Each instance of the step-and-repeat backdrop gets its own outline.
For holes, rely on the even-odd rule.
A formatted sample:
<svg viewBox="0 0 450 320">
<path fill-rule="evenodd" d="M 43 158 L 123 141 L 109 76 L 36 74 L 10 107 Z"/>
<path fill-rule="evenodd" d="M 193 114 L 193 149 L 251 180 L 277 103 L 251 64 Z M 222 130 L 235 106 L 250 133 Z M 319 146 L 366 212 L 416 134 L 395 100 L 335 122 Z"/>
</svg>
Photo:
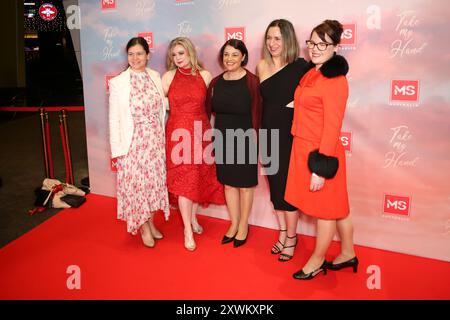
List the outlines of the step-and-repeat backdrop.
<svg viewBox="0 0 450 320">
<path fill-rule="evenodd" d="M 350 94 L 341 139 L 347 151 L 348 181 L 351 210 L 355 226 L 355 242 L 360 245 L 450 261 L 450 43 L 448 39 L 450 8 L 446 0 L 427 1 L 423 0 L 333 0 L 311 1 L 286 0 L 280 1 L 264 0 L 80 0 L 82 61 L 89 161 L 89 173 L 92 192 L 115 197 L 115 166 L 111 163 L 108 133 L 108 79 L 126 68 L 125 44 L 132 37 L 141 35 L 149 42 L 151 50 L 150 67 L 164 74 L 166 50 L 170 40 L 178 36 L 187 36 L 193 41 L 206 68 L 215 76 L 221 71 L 217 58 L 220 47 L 229 37 L 244 40 L 249 50 L 249 69 L 253 72 L 261 56 L 265 28 L 272 19 L 285 18 L 294 24 L 302 49 L 302 56 L 307 56 L 304 43 L 313 27 L 326 19 L 338 19 L 345 27 L 340 52 L 349 60 L 350 70 L 349 74 Z M 275 228 L 277 224 L 269 198 L 266 176 L 260 176 L 250 221 L 254 225 Z M 228 219 L 225 207 L 212 206 L 201 210 L 202 214 Z M 314 235 L 314 221 L 302 216 L 298 229 L 300 233 Z"/>
</svg>

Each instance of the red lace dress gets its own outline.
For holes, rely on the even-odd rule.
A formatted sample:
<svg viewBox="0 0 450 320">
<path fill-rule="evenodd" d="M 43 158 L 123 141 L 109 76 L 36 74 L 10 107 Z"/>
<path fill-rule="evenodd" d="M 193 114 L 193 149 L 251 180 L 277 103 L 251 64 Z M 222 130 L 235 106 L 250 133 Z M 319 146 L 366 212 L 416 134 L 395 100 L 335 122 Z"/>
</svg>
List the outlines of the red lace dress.
<svg viewBox="0 0 450 320">
<path fill-rule="evenodd" d="M 211 203 L 216 204 L 225 204 L 223 185 L 218 182 L 216 175 L 216 170 L 212 151 L 211 130 L 205 133 L 211 126 L 205 110 L 206 86 L 202 77 L 198 72 L 194 77 L 189 69 L 177 69 L 169 89 L 168 94 L 170 113 L 166 128 L 167 187 L 171 194 L 170 201 L 177 205 L 178 196 L 183 196 L 204 206 Z"/>
</svg>

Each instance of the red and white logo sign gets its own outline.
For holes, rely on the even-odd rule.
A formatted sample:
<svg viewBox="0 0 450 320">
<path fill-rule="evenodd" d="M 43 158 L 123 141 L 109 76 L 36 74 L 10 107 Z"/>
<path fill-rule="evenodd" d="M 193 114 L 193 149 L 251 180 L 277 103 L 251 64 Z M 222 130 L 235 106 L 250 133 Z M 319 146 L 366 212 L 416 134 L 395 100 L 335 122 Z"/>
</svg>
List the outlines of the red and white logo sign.
<svg viewBox="0 0 450 320">
<path fill-rule="evenodd" d="M 228 27 L 230 28 L 225 28 L 225 41 L 232 39 L 235 39 L 240 40 L 245 42 L 245 27 Z"/>
<path fill-rule="evenodd" d="M 42 19 L 46 21 L 51 21 L 56 18 L 58 12 L 56 8 L 53 4 L 47 3 L 45 3 L 41 5 L 39 9 L 39 14 Z"/>
<path fill-rule="evenodd" d="M 351 152 L 352 134 L 351 132 L 341 132 L 340 139 L 345 151 Z"/>
<path fill-rule="evenodd" d="M 405 216 L 409 216 L 410 212 L 410 197 L 399 196 L 393 195 L 389 195 L 385 194 L 384 196 L 383 211 L 384 213 Z"/>
<path fill-rule="evenodd" d="M 150 50 L 154 48 L 154 41 L 153 32 L 140 32 L 139 34 L 138 32 L 138 37 L 143 37 L 147 42 Z"/>
<path fill-rule="evenodd" d="M 110 162 L 110 167 L 111 171 L 116 172 L 117 172 L 117 159 L 115 158 L 113 159 L 111 159 Z"/>
<path fill-rule="evenodd" d="M 410 102 L 418 102 L 419 96 L 419 80 L 392 80 L 391 85 L 391 93 L 390 97 L 391 101 Z"/>
<path fill-rule="evenodd" d="M 101 1 L 102 9 L 104 10 L 111 9 L 115 9 L 116 7 L 116 0 L 103 0 Z"/>
<path fill-rule="evenodd" d="M 343 24 L 343 32 L 341 36 L 341 43 L 339 43 L 343 46 L 355 46 L 356 44 L 356 24 Z"/>
</svg>

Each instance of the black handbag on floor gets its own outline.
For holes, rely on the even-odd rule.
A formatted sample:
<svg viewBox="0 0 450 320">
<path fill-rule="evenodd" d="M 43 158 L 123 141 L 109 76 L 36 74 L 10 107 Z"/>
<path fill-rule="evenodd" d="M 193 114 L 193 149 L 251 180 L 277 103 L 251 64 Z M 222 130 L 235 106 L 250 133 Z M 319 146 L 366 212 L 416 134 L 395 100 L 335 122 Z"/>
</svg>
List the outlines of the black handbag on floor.
<svg viewBox="0 0 450 320">
<path fill-rule="evenodd" d="M 36 198 L 35 203 L 34 202 L 35 207 L 45 207 L 50 208 L 51 206 L 51 191 L 43 190 L 40 188 L 36 188 L 35 191 Z"/>
<path fill-rule="evenodd" d="M 78 208 L 80 206 L 85 202 L 86 202 L 86 198 L 83 196 L 74 195 L 68 194 L 69 195 L 65 195 L 62 197 L 60 199 L 69 205 L 74 208 Z"/>
</svg>

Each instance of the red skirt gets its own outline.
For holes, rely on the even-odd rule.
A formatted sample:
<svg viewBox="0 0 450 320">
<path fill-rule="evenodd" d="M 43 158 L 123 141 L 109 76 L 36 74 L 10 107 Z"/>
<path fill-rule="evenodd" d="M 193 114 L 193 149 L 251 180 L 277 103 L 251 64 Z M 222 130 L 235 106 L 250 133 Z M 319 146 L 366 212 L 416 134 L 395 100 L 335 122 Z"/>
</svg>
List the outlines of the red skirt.
<svg viewBox="0 0 450 320">
<path fill-rule="evenodd" d="M 170 204 L 177 204 L 179 195 L 185 197 L 203 206 L 210 204 L 216 204 L 221 205 L 225 204 L 224 187 L 217 179 L 216 172 L 216 167 L 214 161 L 206 161 L 203 157 L 205 150 L 212 142 L 208 139 L 204 139 L 204 132 L 212 128 L 206 114 L 198 115 L 188 115 L 170 117 L 166 127 L 166 149 L 167 171 L 167 186 L 170 194 L 169 198 Z M 181 129 L 188 134 L 181 139 L 176 141 L 171 139 L 172 134 L 176 129 Z M 191 150 L 180 150 L 180 144 L 182 139 L 187 139 L 188 143 L 184 145 Z M 194 125 L 195 121 L 201 123 L 201 127 L 196 130 Z M 173 158 L 181 157 L 185 160 L 181 164 L 179 158 L 174 163 Z M 182 155 L 187 151 L 189 155 L 185 158 Z"/>
<path fill-rule="evenodd" d="M 335 155 L 339 160 L 339 168 L 334 178 L 325 180 L 324 186 L 320 191 L 310 192 L 310 185 L 311 173 L 307 165 L 309 153 L 313 150 L 318 149 L 319 144 L 311 141 L 304 140 L 298 137 L 294 137 L 292 148 L 285 195 L 285 200 L 289 203 L 295 206 L 304 213 L 311 216 L 322 219 L 338 219 L 345 218 L 349 213 L 349 207 L 346 177 L 346 164 L 345 151 L 342 145 L 338 142 Z"/>
</svg>

